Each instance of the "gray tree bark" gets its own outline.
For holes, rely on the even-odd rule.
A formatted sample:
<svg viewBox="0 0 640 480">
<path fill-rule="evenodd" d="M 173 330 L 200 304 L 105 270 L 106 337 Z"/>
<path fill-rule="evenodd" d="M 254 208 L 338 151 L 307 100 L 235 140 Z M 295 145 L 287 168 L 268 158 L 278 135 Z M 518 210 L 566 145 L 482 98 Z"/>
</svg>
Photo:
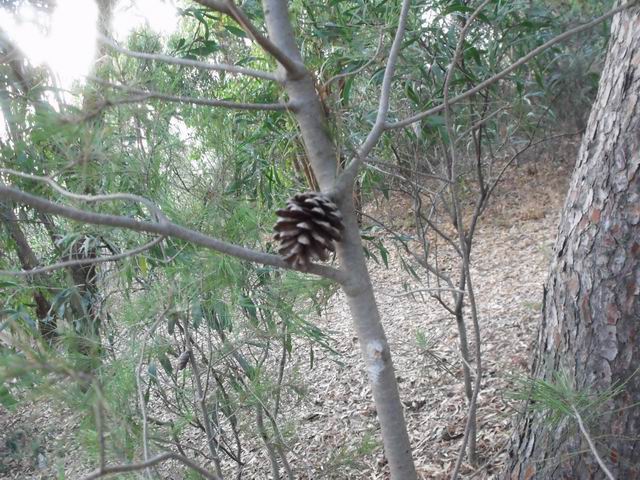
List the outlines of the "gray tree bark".
<svg viewBox="0 0 640 480">
<path fill-rule="evenodd" d="M 364 255 L 356 213 L 354 208 L 352 190 L 335 199 L 343 215 L 344 225 L 343 240 L 337 245 L 341 269 L 350 276 L 344 287 L 363 356 L 365 361 L 382 431 L 382 438 L 391 473 L 391 478 L 395 480 L 411 480 L 417 478 L 393 364 L 390 351 L 377 306 Z M 297 107 L 294 113 L 300 128 L 308 157 L 321 189 L 325 192 L 333 191 L 335 185 L 337 170 L 336 152 L 327 127 L 325 115 L 310 72 L 306 71 L 300 78 L 290 78 L 281 67 L 280 74 L 286 92 Z M 263 0 L 267 28 L 270 39 L 292 59 L 302 65 L 302 58 L 296 44 L 286 0 Z"/>
<path fill-rule="evenodd" d="M 640 7 L 634 7 L 614 16 L 609 50 L 598 93 L 583 140 L 563 212 L 544 298 L 543 316 L 532 366 L 533 377 L 552 382 L 555 372 L 563 372 L 573 379 L 576 390 L 597 394 L 624 382 L 623 392 L 597 409 L 587 421 L 587 428 L 605 465 L 616 478 L 628 480 L 640 478 L 640 347 L 639 339 L 640 315 Z M 597 479 L 606 477 L 573 418 L 569 418 L 552 427 L 542 414 L 526 409 L 514 437 L 505 479 Z"/>
</svg>

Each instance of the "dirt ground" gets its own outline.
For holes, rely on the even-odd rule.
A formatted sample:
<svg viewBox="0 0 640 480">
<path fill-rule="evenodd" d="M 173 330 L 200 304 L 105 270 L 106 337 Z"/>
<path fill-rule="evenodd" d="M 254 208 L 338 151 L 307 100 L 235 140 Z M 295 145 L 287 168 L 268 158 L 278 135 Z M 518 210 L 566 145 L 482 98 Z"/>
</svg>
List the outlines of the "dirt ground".
<svg viewBox="0 0 640 480">
<path fill-rule="evenodd" d="M 495 193 L 491 206 L 480 223 L 472 256 L 472 273 L 479 306 L 484 372 L 478 410 L 478 450 L 482 466 L 478 469 L 464 464 L 463 478 L 496 478 L 507 455 L 506 447 L 511 431 L 516 403 L 507 394 L 513 387 L 513 376 L 526 373 L 540 312 L 542 293 L 564 195 L 571 172 L 571 160 L 576 154 L 569 149 L 565 158 L 548 158 L 543 161 L 530 160 L 512 169 Z M 399 265 L 399 255 L 389 242 L 390 264 L 388 269 L 372 262 L 372 275 L 383 320 L 390 341 L 418 470 L 423 479 L 448 478 L 457 457 L 466 417 L 466 403 L 462 386 L 455 320 L 428 296 L 398 297 L 406 289 L 421 288 Z M 296 425 L 296 441 L 290 445 L 293 464 L 304 478 L 385 479 L 385 467 L 371 394 L 344 298 L 338 294 L 324 315 L 315 320 L 338 341 L 334 346 L 341 355 L 338 360 L 327 352 L 317 351 L 313 369 L 304 368 L 309 395 L 302 404 L 294 405 L 284 416 Z M 73 429 L 81 419 L 70 410 L 58 410 L 43 401 L 22 405 L 12 413 L 0 408 L 0 478 L 17 479 L 81 478 L 95 467 L 86 461 L 82 449 L 73 442 Z M 266 478 L 267 464 L 263 455 L 246 458 L 248 464 L 244 478 Z M 394 206 L 375 212 L 382 219 L 400 227 L 407 212 L 399 200 Z M 168 473 L 166 478 L 182 478 Z"/>
</svg>

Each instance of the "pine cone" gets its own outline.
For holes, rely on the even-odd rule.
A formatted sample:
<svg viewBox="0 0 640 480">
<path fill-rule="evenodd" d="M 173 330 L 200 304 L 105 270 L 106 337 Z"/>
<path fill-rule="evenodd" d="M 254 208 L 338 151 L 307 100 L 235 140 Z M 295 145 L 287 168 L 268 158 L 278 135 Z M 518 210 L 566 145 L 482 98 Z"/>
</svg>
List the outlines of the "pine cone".
<svg viewBox="0 0 640 480">
<path fill-rule="evenodd" d="M 191 354 L 191 350 L 186 350 L 182 352 L 182 353 L 179 357 L 177 363 L 177 371 L 180 371 L 184 369 L 187 365 L 190 359 Z"/>
<path fill-rule="evenodd" d="M 276 232 L 274 239 L 280 242 L 279 253 L 284 256 L 285 261 L 294 267 L 304 269 L 309 265 L 310 261 L 316 259 L 325 260 L 329 259 L 329 251 L 335 251 L 334 242 L 342 239 L 340 231 L 343 229 L 342 216 L 336 205 L 324 194 L 317 192 L 307 192 L 301 194 L 297 194 L 287 202 L 287 207 L 277 211 L 278 220 L 274 228 Z"/>
</svg>

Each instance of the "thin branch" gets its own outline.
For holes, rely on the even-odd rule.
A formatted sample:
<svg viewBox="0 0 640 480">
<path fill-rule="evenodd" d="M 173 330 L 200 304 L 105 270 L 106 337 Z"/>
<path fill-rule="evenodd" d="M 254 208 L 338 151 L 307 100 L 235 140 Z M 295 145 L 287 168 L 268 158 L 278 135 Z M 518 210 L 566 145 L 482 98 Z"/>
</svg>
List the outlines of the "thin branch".
<svg viewBox="0 0 640 480">
<path fill-rule="evenodd" d="M 583 131 L 579 131 L 577 132 L 573 132 L 558 134 L 546 137 L 535 142 L 533 142 L 533 137 L 531 137 L 526 145 L 512 156 L 505 164 L 492 182 L 487 190 L 486 199 L 487 199 L 482 206 L 481 214 L 489 203 L 486 203 L 510 166 L 525 152 L 530 148 L 545 142 L 564 137 L 580 135 Z"/>
<path fill-rule="evenodd" d="M 639 0 L 633 0 L 613 9 L 588 23 L 582 25 L 569 30 L 561 34 L 546 42 L 518 60 L 505 69 L 462 94 L 450 99 L 449 103 L 452 104 L 463 100 L 497 82 L 533 58 L 556 44 L 561 42 L 574 35 L 589 29 L 605 21 L 616 14 L 636 4 Z M 440 112 L 444 110 L 444 103 L 440 105 L 397 122 L 389 123 L 385 124 L 385 129 L 392 129 L 403 128 L 424 118 Z"/>
<path fill-rule="evenodd" d="M 136 101 L 136 97 L 131 97 L 131 102 L 137 103 L 144 100 L 155 99 L 171 102 L 217 107 L 241 110 L 260 111 L 275 111 L 294 110 L 294 106 L 286 103 L 270 103 L 260 104 L 235 102 L 231 101 L 197 97 L 175 95 L 149 90 L 144 90 L 126 85 L 113 83 L 101 78 L 92 76 L 86 76 L 91 81 L 109 87 L 120 90 L 140 96 Z M 122 99 L 119 103 L 124 103 L 129 99 Z"/>
<path fill-rule="evenodd" d="M 141 348 L 138 364 L 136 370 L 136 382 L 138 397 L 142 419 L 142 436 L 143 456 L 144 462 L 148 462 L 149 458 L 148 426 L 146 404 L 143 385 L 142 374 L 146 345 L 148 335 L 147 333 L 144 337 Z M 152 328 L 154 331 L 156 324 L 163 318 L 162 316 L 157 319 Z M 145 475 L 149 475 L 148 466 L 145 470 Z"/>
<path fill-rule="evenodd" d="M 260 436 L 263 441 L 271 466 L 272 476 L 275 480 L 280 478 L 280 471 L 273 443 L 269 439 L 269 435 L 264 425 L 263 416 L 263 410 L 261 405 L 256 404 L 255 408 L 256 414 L 256 424 Z"/>
<path fill-rule="evenodd" d="M 280 268 L 310 273 L 328 278 L 340 283 L 344 283 L 348 280 L 346 274 L 340 270 L 329 266 L 314 264 L 309 265 L 307 270 L 291 267 L 281 256 L 261 252 L 219 240 L 197 231 L 186 228 L 169 221 L 159 222 L 142 221 L 129 217 L 91 212 L 63 205 L 25 192 L 15 188 L 6 186 L 0 183 L 0 197 L 17 202 L 26 204 L 40 211 L 61 216 L 84 223 L 123 228 L 140 232 L 152 233 L 168 237 L 173 237 L 248 261 Z"/>
<path fill-rule="evenodd" d="M 282 65 L 292 79 L 298 79 L 305 75 L 307 71 L 303 64 L 292 59 L 258 30 L 251 22 L 244 12 L 231 0 L 194 0 L 198 3 L 211 9 L 227 15 L 234 19 L 264 51 L 273 57 L 276 61 Z"/>
<path fill-rule="evenodd" d="M 465 448 L 470 437 L 477 427 L 476 422 L 477 401 L 481 386 L 482 374 L 482 361 L 481 342 L 480 327 L 478 319 L 476 302 L 472 283 L 468 256 L 463 260 L 465 273 L 467 280 L 468 298 L 472 313 L 472 320 L 474 332 L 475 348 L 475 356 L 476 366 L 472 397 L 470 401 L 466 423 L 463 438 L 451 479 L 456 480 L 464 457 Z"/>
<path fill-rule="evenodd" d="M 484 125 L 504 111 L 510 107 L 501 107 L 496 110 L 482 118 L 468 128 L 464 131 L 459 134 L 458 138 L 462 138 L 471 133 L 477 130 Z M 451 102 L 449 100 L 449 105 Z"/>
<path fill-rule="evenodd" d="M 333 82 L 346 77 L 353 76 L 358 74 L 371 65 L 376 59 L 379 55 L 382 49 L 384 37 L 384 34 L 381 34 L 377 48 L 375 54 L 364 64 L 360 67 L 355 70 L 341 73 L 335 75 L 328 80 L 322 85 L 321 89 L 326 90 Z"/>
<path fill-rule="evenodd" d="M 202 70 L 221 71 L 227 72 L 233 74 L 245 75 L 270 81 L 277 81 L 275 74 L 268 72 L 222 63 L 215 64 L 196 60 L 175 57 L 167 55 L 135 51 L 130 50 L 120 46 L 111 39 L 99 33 L 98 40 L 112 49 L 129 57 L 154 61 L 175 65 L 198 68 Z"/>
<path fill-rule="evenodd" d="M 461 208 L 459 204 L 457 186 L 455 182 L 456 178 L 457 156 L 455 134 L 453 127 L 449 94 L 450 84 L 460 59 L 465 38 L 474 21 L 490 0 L 484 0 L 466 20 L 465 24 L 460 32 L 453 57 L 447 71 L 443 89 L 445 122 L 448 135 L 450 148 L 449 169 L 449 179 L 453 182 L 449 187 L 459 241 L 462 255 L 463 273 L 461 280 L 461 290 L 464 289 L 464 278 L 466 277 L 472 311 L 476 345 L 476 364 L 475 383 L 472 390 L 466 424 L 462 442 L 451 479 L 456 480 L 469 442 L 468 454 L 472 464 L 476 464 L 476 437 L 477 427 L 476 412 L 477 398 L 479 393 L 481 376 L 481 350 L 479 330 L 469 268 L 471 246 L 467 242 L 465 238 Z M 462 326 L 458 326 L 461 345 L 461 356 L 466 363 L 467 357 L 466 334 L 463 335 L 464 322 L 461 318 Z M 470 367 L 467 362 L 465 373 L 465 386 L 467 390 L 471 387 L 469 375 Z M 463 301 L 464 290 L 458 295 L 458 303 Z"/>
<path fill-rule="evenodd" d="M 189 320 L 184 320 L 183 325 L 185 336 L 185 347 L 188 352 L 189 358 L 189 363 L 191 367 L 197 394 L 197 399 L 200 409 L 207 439 L 208 448 L 212 456 L 218 475 L 222 476 L 221 466 L 219 456 L 216 450 L 218 443 L 214 435 L 211 420 L 206 401 L 206 395 L 203 388 L 199 369 L 193 351 L 193 345 L 191 340 L 191 336 L 189 332 Z"/>
<path fill-rule="evenodd" d="M 7 275 L 12 276 L 25 277 L 57 270 L 65 268 L 91 264 L 96 264 L 108 262 L 112 262 L 136 255 L 150 249 L 164 240 L 164 236 L 160 236 L 138 247 L 125 251 L 121 253 L 103 257 L 76 259 L 57 263 L 50 265 L 29 270 L 15 271 L 0 270 L 0 275 Z"/>
<path fill-rule="evenodd" d="M 385 129 L 387 115 L 389 108 L 392 82 L 397 62 L 400 52 L 406 28 L 410 5 L 410 0 L 403 0 L 397 30 L 390 51 L 383 79 L 377 115 L 376 120 L 369 134 L 359 149 L 354 157 L 337 180 L 335 188 L 337 192 L 345 191 L 351 187 L 364 160 L 375 146 Z"/>
<path fill-rule="evenodd" d="M 92 120 L 102 114 L 104 110 L 110 107 L 127 104 L 140 103 L 149 99 L 149 95 L 135 95 L 128 97 L 117 99 L 104 99 L 96 103 L 92 109 L 79 115 L 61 115 L 60 122 L 67 124 L 80 124 Z"/>
<path fill-rule="evenodd" d="M 573 414 L 577 421 L 581 432 L 585 438 L 593 455 L 594 455 L 599 465 L 609 480 L 615 480 L 615 478 L 605 464 L 598 452 L 589 433 L 585 427 L 582 420 L 581 416 L 579 412 L 573 404 L 572 406 Z"/>
<path fill-rule="evenodd" d="M 408 291 L 400 293 L 395 293 L 379 292 L 386 296 L 397 298 L 403 297 L 411 295 L 418 293 L 430 293 L 443 291 L 459 293 L 466 293 L 462 290 L 454 288 L 441 287 L 437 288 L 424 288 L 413 290 Z"/>
<path fill-rule="evenodd" d="M 431 179 L 437 180 L 444 183 L 451 183 L 449 179 L 445 177 L 438 175 L 423 172 L 419 171 L 417 167 L 409 171 L 410 173 L 416 176 L 420 176 Z M 402 167 L 398 165 L 388 162 L 386 162 L 372 156 L 366 161 L 367 166 L 380 165 L 386 166 L 392 168 L 396 168 L 400 170 L 410 170 L 406 167 Z M 390 175 L 399 176 L 397 177 L 403 181 L 410 181 L 405 177 L 400 174 L 394 174 L 390 172 L 385 172 Z M 431 193 L 431 191 L 423 187 L 420 187 L 421 190 L 425 190 Z"/>
<path fill-rule="evenodd" d="M 94 410 L 96 429 L 98 436 L 98 442 L 99 468 L 101 471 L 105 469 L 106 465 L 106 460 L 105 456 L 106 448 L 105 444 L 104 425 L 103 399 L 100 390 L 96 387 L 97 399 L 94 405 Z"/>
<path fill-rule="evenodd" d="M 196 0 L 196 2 L 213 10 L 229 15 L 228 2 L 225 0 Z"/>
<path fill-rule="evenodd" d="M 221 480 L 220 477 L 211 473 L 188 458 L 174 452 L 166 452 L 150 458 L 148 461 L 137 463 L 107 467 L 96 470 L 82 479 L 85 480 L 94 480 L 115 474 L 133 472 L 146 469 L 168 460 L 174 460 L 179 462 L 197 472 L 208 480 Z"/>
<path fill-rule="evenodd" d="M 370 162 L 366 162 L 365 165 L 373 170 L 377 171 L 387 176 L 395 178 L 399 180 L 405 184 L 410 185 L 419 191 L 424 191 L 430 194 L 435 193 L 423 186 L 413 181 L 408 179 L 400 174 L 390 172 L 381 168 Z"/>
<path fill-rule="evenodd" d="M 411 249 L 405 239 L 390 227 L 386 225 L 376 218 L 363 212 L 363 216 L 370 219 L 392 235 L 393 235 L 395 240 L 399 241 L 406 253 L 412 257 L 413 259 L 430 273 L 434 275 L 449 285 L 451 291 L 457 290 L 453 285 L 450 278 L 443 272 L 432 266 L 425 259 L 421 257 Z"/>
<path fill-rule="evenodd" d="M 158 206 L 144 197 L 138 195 L 126 193 L 104 194 L 95 195 L 79 194 L 70 191 L 62 187 L 54 180 L 50 177 L 24 173 L 16 170 L 4 168 L 0 168 L 0 173 L 11 175 L 30 180 L 45 183 L 58 193 L 68 198 L 85 202 L 95 203 L 121 200 L 144 204 L 160 223 L 167 219 Z"/>
<path fill-rule="evenodd" d="M 143 457 L 145 462 L 149 462 L 149 452 L 148 429 L 147 413 L 145 397 L 143 389 L 142 371 L 143 367 L 146 347 L 148 339 L 154 335 L 155 331 L 172 305 L 173 291 L 171 290 L 167 296 L 169 300 L 167 305 L 162 312 L 154 322 L 150 328 L 144 335 L 142 342 L 141 350 L 136 370 L 136 383 L 142 418 L 142 429 Z M 145 470 L 145 474 L 149 476 L 148 466 Z"/>
</svg>

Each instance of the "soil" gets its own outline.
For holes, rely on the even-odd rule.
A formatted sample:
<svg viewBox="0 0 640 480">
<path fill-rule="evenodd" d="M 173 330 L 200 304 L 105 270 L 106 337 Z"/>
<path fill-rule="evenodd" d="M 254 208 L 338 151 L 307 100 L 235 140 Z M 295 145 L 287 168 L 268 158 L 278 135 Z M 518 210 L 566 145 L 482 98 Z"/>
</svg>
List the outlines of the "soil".
<svg viewBox="0 0 640 480">
<path fill-rule="evenodd" d="M 526 375 L 540 315 L 542 293 L 559 217 L 572 166 L 561 159 L 530 160 L 511 169 L 494 194 L 490 207 L 479 224 L 472 255 L 472 273 L 478 302 L 482 341 L 483 377 L 478 403 L 478 469 L 463 463 L 462 478 L 497 478 L 505 459 L 518 403 L 508 395 L 515 389 L 514 377 Z M 388 268 L 372 261 L 371 272 L 386 332 L 390 343 L 419 475 L 424 479 L 448 479 L 456 460 L 467 416 L 455 320 L 427 294 L 403 295 L 407 291 L 425 287 L 401 268 L 400 253 L 387 236 L 384 243 L 390 251 Z M 299 363 L 308 386 L 306 399 L 284 415 L 296 426 L 295 441 L 290 443 L 292 463 L 300 473 L 299 478 L 387 479 L 375 411 L 345 299 L 339 294 L 316 322 L 332 334 L 339 356 L 317 349 L 312 369 L 308 361 Z M 0 479 L 79 479 L 95 468 L 74 438 L 74 430 L 83 419 L 68 409 L 60 409 L 43 400 L 22 404 L 13 412 L 0 408 Z M 371 213 L 398 229 L 409 221 L 407 204 L 400 197 Z M 248 458 L 244 478 L 269 478 L 266 458 L 260 453 Z M 183 478 L 166 470 L 164 478 Z M 565 158 L 576 157 L 569 149 Z"/>
</svg>

